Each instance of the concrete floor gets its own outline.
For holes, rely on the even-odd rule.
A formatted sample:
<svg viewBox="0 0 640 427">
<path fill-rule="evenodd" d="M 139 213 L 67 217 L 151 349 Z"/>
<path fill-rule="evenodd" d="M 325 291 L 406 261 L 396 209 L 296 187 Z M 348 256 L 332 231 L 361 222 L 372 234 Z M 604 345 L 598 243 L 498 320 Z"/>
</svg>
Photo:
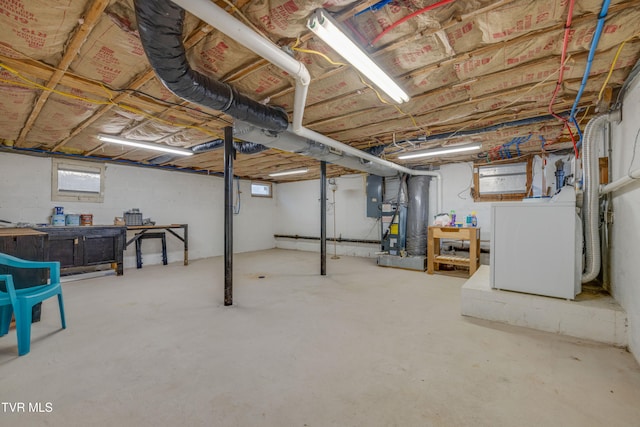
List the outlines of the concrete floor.
<svg viewBox="0 0 640 427">
<path fill-rule="evenodd" d="M 328 261 L 328 276 L 319 277 L 319 254 L 271 249 L 235 256 L 235 307 L 223 307 L 222 258 L 199 260 L 186 267 L 178 263 L 126 270 L 123 277 L 101 277 L 64 284 L 68 329 L 60 332 L 55 301 L 45 302 L 42 322 L 33 325 L 32 353 L 18 359 L 14 331 L 0 340 L 0 425 L 23 426 L 424 426 L 635 426 L 640 424 L 640 368 L 632 355 L 622 349 L 547 333 L 466 318 L 460 315 L 460 291 L 465 279 L 374 266 L 376 260 L 344 257 Z M 25 402 L 26 412 L 11 413 L 8 403 Z M 39 404 L 41 412 L 29 412 L 28 403 Z"/>
</svg>

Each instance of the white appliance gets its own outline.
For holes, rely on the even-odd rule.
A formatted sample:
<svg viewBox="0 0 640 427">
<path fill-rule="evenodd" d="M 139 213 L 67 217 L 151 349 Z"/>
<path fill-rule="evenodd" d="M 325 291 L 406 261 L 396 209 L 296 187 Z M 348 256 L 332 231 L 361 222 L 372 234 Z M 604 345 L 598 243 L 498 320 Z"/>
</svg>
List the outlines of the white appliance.
<svg viewBox="0 0 640 427">
<path fill-rule="evenodd" d="M 492 288 L 569 299 L 574 299 L 581 290 L 582 250 L 582 230 L 581 221 L 576 212 L 575 191 L 572 187 L 564 187 L 557 195 L 550 199 L 540 199 L 533 201 L 494 203 L 492 207 L 492 233 L 490 247 L 490 280 Z"/>
</svg>

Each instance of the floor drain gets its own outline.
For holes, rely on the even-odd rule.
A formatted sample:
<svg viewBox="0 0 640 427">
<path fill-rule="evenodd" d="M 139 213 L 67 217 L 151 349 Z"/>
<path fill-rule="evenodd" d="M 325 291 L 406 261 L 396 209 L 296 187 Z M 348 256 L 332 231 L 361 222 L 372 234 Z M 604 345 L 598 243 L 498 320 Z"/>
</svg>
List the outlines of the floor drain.
<svg viewBox="0 0 640 427">
<path fill-rule="evenodd" d="M 266 277 L 267 276 L 261 275 L 257 277 L 260 279 L 262 279 Z"/>
</svg>

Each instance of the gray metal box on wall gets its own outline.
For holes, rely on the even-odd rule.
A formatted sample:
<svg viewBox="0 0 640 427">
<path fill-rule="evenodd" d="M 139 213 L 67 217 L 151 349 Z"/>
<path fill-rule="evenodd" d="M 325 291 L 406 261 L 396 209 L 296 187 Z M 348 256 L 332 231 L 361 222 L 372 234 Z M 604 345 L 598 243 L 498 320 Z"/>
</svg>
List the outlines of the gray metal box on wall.
<svg viewBox="0 0 640 427">
<path fill-rule="evenodd" d="M 367 203 L 367 217 L 374 218 L 381 218 L 382 191 L 383 179 L 381 176 L 372 175 L 368 175 L 366 183 Z"/>
</svg>

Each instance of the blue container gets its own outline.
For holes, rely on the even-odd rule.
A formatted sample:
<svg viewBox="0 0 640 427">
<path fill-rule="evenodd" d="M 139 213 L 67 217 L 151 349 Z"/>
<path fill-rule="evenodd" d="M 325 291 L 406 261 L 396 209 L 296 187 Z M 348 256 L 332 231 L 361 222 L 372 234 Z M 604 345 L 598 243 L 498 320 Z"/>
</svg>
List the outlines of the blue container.
<svg viewBox="0 0 640 427">
<path fill-rule="evenodd" d="M 52 216 L 52 225 L 55 226 L 64 226 L 65 224 L 65 215 L 60 214 L 56 214 Z"/>
<path fill-rule="evenodd" d="M 54 207 L 54 215 L 63 215 L 64 213 L 64 208 L 62 207 Z"/>
<path fill-rule="evenodd" d="M 80 224 L 80 215 L 78 214 L 66 214 L 65 217 L 66 225 L 71 226 L 79 226 Z"/>
</svg>

